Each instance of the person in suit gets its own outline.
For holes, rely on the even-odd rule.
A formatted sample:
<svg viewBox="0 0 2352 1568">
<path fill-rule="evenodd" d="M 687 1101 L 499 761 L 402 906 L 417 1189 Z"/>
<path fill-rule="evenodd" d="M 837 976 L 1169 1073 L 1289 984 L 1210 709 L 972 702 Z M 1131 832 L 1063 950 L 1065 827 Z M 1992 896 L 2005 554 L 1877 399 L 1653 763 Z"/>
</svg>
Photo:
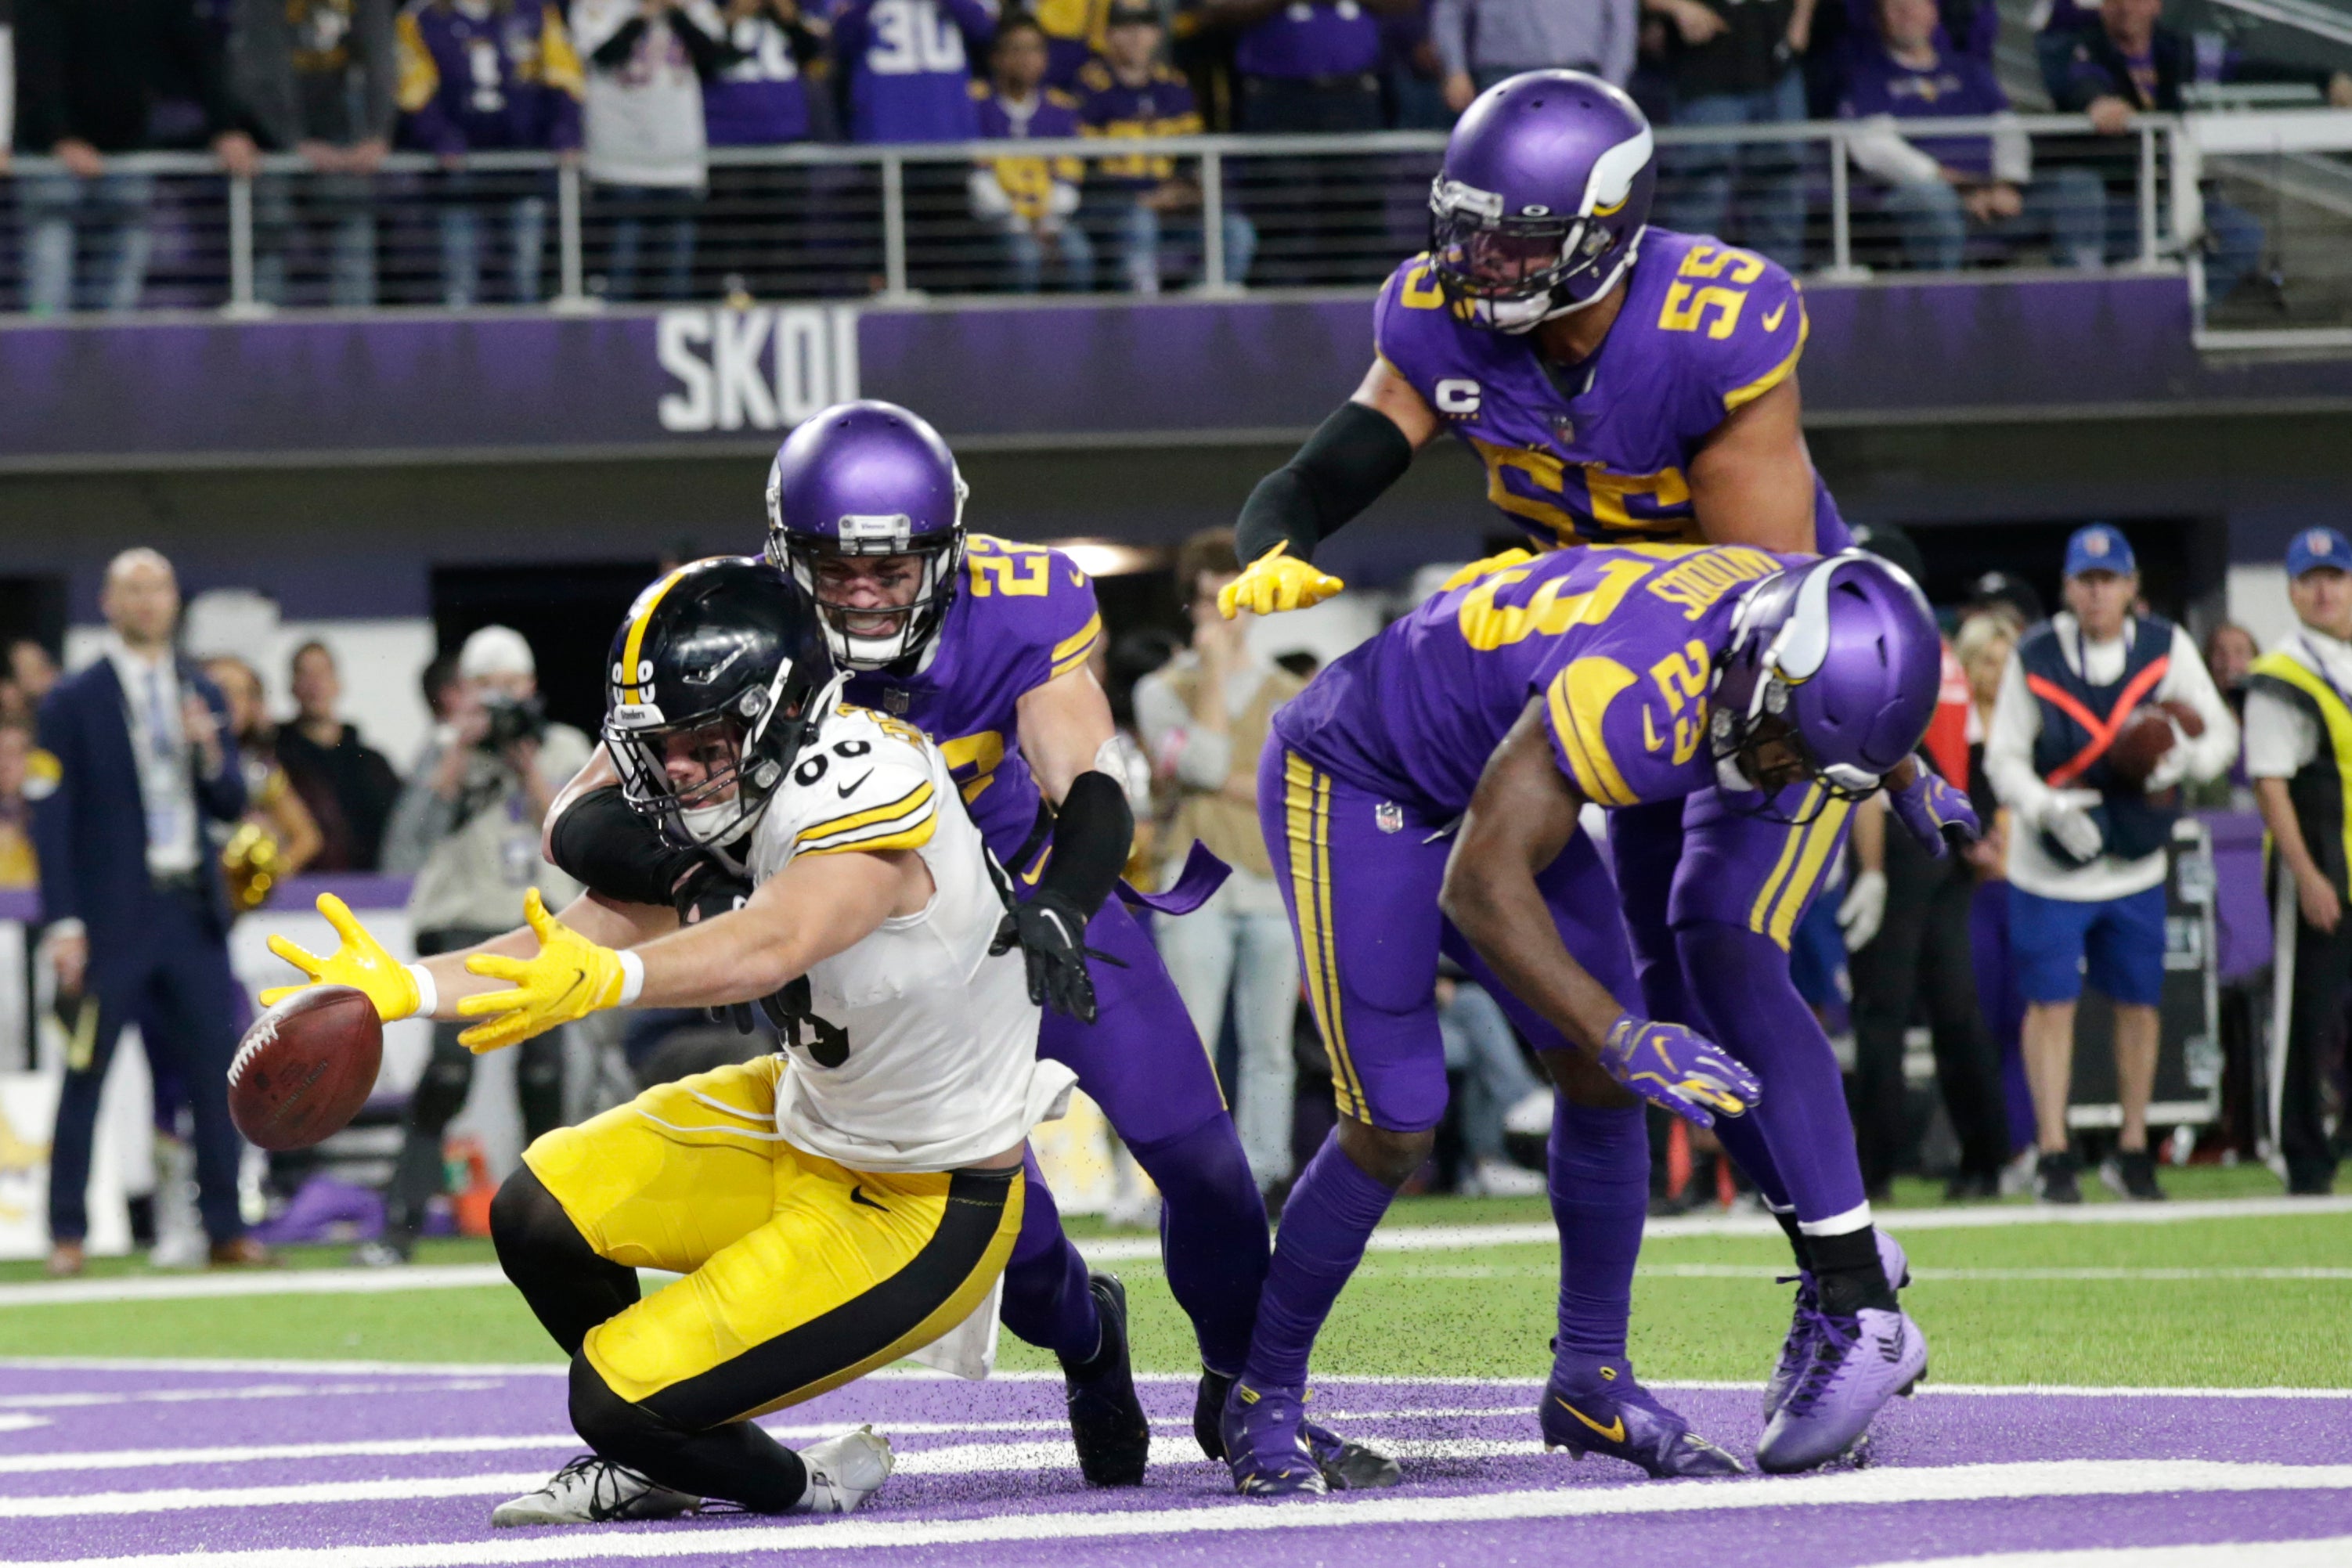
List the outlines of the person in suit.
<svg viewBox="0 0 2352 1568">
<path fill-rule="evenodd" d="M 173 647 L 181 601 L 171 563 L 151 549 L 120 554 L 108 567 L 101 606 L 111 631 L 104 658 L 58 685 L 41 705 L 32 768 L 33 829 L 53 961 L 66 1017 L 95 1002 L 94 1030 L 75 1031 L 56 1117 L 48 1197 L 52 1274 L 77 1274 L 83 1267 L 88 1181 L 99 1096 L 122 1025 L 135 1020 L 160 1075 L 176 1076 L 192 1103 L 199 1204 L 215 1267 L 268 1262 L 268 1252 L 247 1235 L 236 1198 L 241 1142 L 228 1113 L 226 1082 L 245 1009 L 228 962 L 226 894 L 205 824 L 237 821 L 247 804 L 223 695 Z"/>
</svg>

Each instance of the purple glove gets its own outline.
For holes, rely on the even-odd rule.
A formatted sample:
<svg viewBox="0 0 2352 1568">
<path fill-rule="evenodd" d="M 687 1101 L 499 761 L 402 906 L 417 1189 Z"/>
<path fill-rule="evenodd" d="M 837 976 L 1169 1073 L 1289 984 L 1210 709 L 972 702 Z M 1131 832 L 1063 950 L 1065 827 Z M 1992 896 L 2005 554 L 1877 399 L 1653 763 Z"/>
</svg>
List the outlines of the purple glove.
<svg viewBox="0 0 2352 1568">
<path fill-rule="evenodd" d="M 1916 778 L 1906 789 L 1888 791 L 1891 808 L 1908 831 L 1933 857 L 1943 858 L 1948 841 L 1956 848 L 1974 841 L 1981 836 L 1982 825 L 1968 796 L 1923 763 L 1915 763 Z"/>
<path fill-rule="evenodd" d="M 1701 1127 L 1712 1126 L 1716 1113 L 1739 1116 L 1759 1101 L 1762 1088 L 1753 1074 L 1717 1045 L 1681 1025 L 1651 1021 L 1622 1012 L 1612 1026 L 1600 1052 L 1601 1063 L 1614 1080 L 1649 1101 Z"/>
</svg>

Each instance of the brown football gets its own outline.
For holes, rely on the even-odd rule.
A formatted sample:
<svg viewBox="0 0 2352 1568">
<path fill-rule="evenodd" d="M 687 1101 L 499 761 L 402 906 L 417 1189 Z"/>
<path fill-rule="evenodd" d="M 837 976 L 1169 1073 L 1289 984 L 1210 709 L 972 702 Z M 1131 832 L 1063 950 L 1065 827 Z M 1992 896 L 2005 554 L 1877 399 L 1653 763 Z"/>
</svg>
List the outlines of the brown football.
<svg viewBox="0 0 2352 1568">
<path fill-rule="evenodd" d="M 373 1092 L 382 1061 L 383 1030 L 374 1007 L 363 992 L 347 986 L 308 987 L 266 1011 L 247 1032 L 228 1071 L 229 1102 L 234 1122 L 247 1139 L 265 1150 L 282 1151 L 312 1146 L 347 1125 Z"/>
<path fill-rule="evenodd" d="M 2140 788 L 2179 738 L 2168 714 L 2157 709 L 2139 710 L 2129 719 L 2106 753 L 2109 765 L 2120 782 L 2128 788 Z"/>
</svg>

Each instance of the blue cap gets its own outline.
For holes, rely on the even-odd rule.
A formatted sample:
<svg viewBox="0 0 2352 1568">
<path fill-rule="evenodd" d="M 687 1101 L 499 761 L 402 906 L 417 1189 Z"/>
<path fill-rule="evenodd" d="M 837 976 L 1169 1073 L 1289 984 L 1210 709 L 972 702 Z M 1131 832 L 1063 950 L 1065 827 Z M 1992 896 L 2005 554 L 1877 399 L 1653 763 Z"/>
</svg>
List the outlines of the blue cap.
<svg viewBox="0 0 2352 1568">
<path fill-rule="evenodd" d="M 2070 578 L 2095 570 L 2125 575 L 2136 571 L 2136 560 L 2130 545 L 2120 531 L 2110 524 L 2095 523 L 2080 528 L 2070 538 L 2065 549 L 2063 574 Z"/>
<path fill-rule="evenodd" d="M 2285 567 L 2289 580 L 2298 579 L 2311 570 L 2323 568 L 2352 571 L 2352 544 L 2344 534 L 2334 528 L 2315 528 L 2296 532 L 2286 551 Z"/>
</svg>

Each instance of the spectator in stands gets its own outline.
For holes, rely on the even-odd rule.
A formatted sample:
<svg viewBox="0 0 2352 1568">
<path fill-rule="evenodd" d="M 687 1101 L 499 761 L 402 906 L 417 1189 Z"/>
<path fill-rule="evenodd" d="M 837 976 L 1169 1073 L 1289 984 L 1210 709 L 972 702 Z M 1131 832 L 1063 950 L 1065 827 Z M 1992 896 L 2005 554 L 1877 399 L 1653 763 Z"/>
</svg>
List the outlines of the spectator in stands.
<svg viewBox="0 0 2352 1568">
<path fill-rule="evenodd" d="M 170 118 L 156 112 L 165 99 L 194 88 L 201 120 L 194 140 L 209 143 L 225 172 L 240 176 L 253 173 L 258 152 L 251 137 L 237 126 L 220 48 L 187 0 L 17 0 L 14 40 L 17 93 L 15 145 L 22 152 L 52 155 L 64 165 L 63 172 L 25 176 L 16 181 L 26 312 L 50 318 L 74 309 L 127 311 L 138 308 L 153 245 L 151 219 L 155 177 L 117 169 L 111 156 L 186 143 L 163 131 Z M 86 267 L 77 252 L 92 234 L 99 243 Z"/>
<path fill-rule="evenodd" d="M 1971 231 L 2006 242 L 2048 243 L 2056 260 L 2076 267 L 2095 268 L 2105 260 L 2105 194 L 2096 176 L 2079 166 L 2061 166 L 2035 178 L 2029 138 L 2013 125 L 1989 137 L 1904 138 L 1898 122 L 1910 119 L 2008 116 L 2009 101 L 1988 64 L 1942 43 L 1936 0 L 1879 0 L 1880 39 L 1854 41 L 1837 111 L 1841 118 L 1861 120 L 1864 130 L 1847 143 L 1855 164 L 1888 185 L 1886 200 L 1908 267 L 1948 271 L 1959 268 Z"/>
<path fill-rule="evenodd" d="M 297 711 L 294 719 L 277 733 L 276 755 L 319 826 L 323 842 L 311 868 L 323 872 L 373 872 L 378 868 L 386 822 L 401 791 L 398 776 L 383 754 L 364 743 L 356 727 L 341 720 L 341 687 L 334 656 L 323 643 L 312 641 L 297 649 L 290 661 L 290 683 Z"/>
<path fill-rule="evenodd" d="M 419 692 L 436 726 L 453 722 L 465 695 L 466 685 L 457 673 L 458 657 L 454 653 L 443 653 L 431 660 L 418 674 Z"/>
<path fill-rule="evenodd" d="M 1137 683 L 1133 700 L 1140 737 L 1159 776 L 1179 800 L 1165 842 L 1170 883 L 1197 838 L 1234 870 L 1223 886 L 1192 915 L 1155 925 L 1160 953 L 1204 1041 L 1221 1035 L 1230 993 L 1240 1054 L 1235 1124 L 1261 1192 L 1286 1184 L 1291 1176 L 1290 1127 L 1294 1091 L 1292 1032 L 1299 984 L 1297 961 L 1284 903 L 1258 824 L 1256 775 L 1274 713 L 1304 685 L 1248 647 L 1254 617 L 1220 615 L 1216 594 L 1241 572 L 1230 528 L 1192 535 L 1178 551 L 1175 577 L 1193 631 L 1191 649 Z"/>
<path fill-rule="evenodd" d="M 1093 246 L 1077 218 L 1084 166 L 1075 158 L 1000 157 L 979 163 L 969 177 L 972 214 L 998 235 L 1013 290 L 1026 294 L 1038 292 L 1049 247 L 1061 267 L 1064 287 L 1077 293 L 1092 288 Z M 1033 16 L 1016 13 L 1002 21 L 991 50 L 991 79 L 974 88 L 982 137 L 990 140 L 1059 139 L 1081 134 L 1076 99 L 1044 84 L 1049 58 L 1046 35 Z"/>
<path fill-rule="evenodd" d="M 218 654 L 204 662 L 205 673 L 223 693 L 247 791 L 247 808 L 234 832 L 224 834 L 228 852 L 223 856 L 234 910 L 251 908 L 267 894 L 268 882 L 256 883 L 257 874 L 273 879 L 299 872 L 314 860 L 321 845 L 320 829 L 276 757 L 277 729 L 268 720 L 265 695 L 258 674 L 243 658 Z M 241 831 L 248 826 L 268 839 L 266 846 L 254 846 Z"/>
<path fill-rule="evenodd" d="M 1562 5 L 1557 0 L 1433 0 L 1430 7 L 1430 30 L 1444 65 L 1446 106 L 1458 114 L 1484 89 L 1525 70 L 1565 67 L 1587 72 L 1622 88 L 1633 73 L 1639 22 L 1639 0 L 1596 0 L 1585 5 Z"/>
<path fill-rule="evenodd" d="M 373 177 L 389 149 L 397 110 L 394 92 L 398 71 L 392 0 L 236 0 L 231 40 L 231 83 L 238 101 L 271 150 L 298 152 L 311 171 L 307 176 L 262 175 L 255 188 L 255 296 L 267 305 L 289 304 L 289 254 L 301 225 L 316 223 L 330 234 L 329 303 L 341 308 L 366 308 L 377 302 Z"/>
<path fill-rule="evenodd" d="M 1045 0 L 1028 10 L 1045 36 L 1048 54 L 1045 85 L 1068 92 L 1073 90 L 1078 70 L 1103 47 L 1108 0 Z"/>
<path fill-rule="evenodd" d="M 510 628 L 488 625 L 467 637 L 456 666 L 463 685 L 449 717 L 437 727 L 394 813 L 385 841 L 385 870 L 415 876 L 408 909 L 420 956 L 467 947 L 512 926 L 527 889 L 537 886 L 553 908 L 574 897 L 578 886 L 541 857 L 541 821 L 555 793 L 588 759 L 591 743 L 574 727 L 547 721 L 539 704 L 532 649 Z M 404 1140 L 386 1197 L 386 1228 L 382 1240 L 362 1248 L 357 1260 L 376 1267 L 407 1262 L 431 1199 L 442 1190 L 442 1134 L 471 1092 L 472 1055 L 457 1040 L 458 1025 L 436 1025 L 431 1053 L 404 1118 Z M 516 1085 L 528 1139 L 562 1124 L 563 1076 L 562 1036 L 551 1031 L 521 1045 Z"/>
<path fill-rule="evenodd" d="M 485 219 L 504 216 L 511 300 L 533 304 L 540 298 L 548 204 L 545 182 L 536 177 L 467 172 L 465 158 L 474 152 L 552 150 L 564 159 L 576 155 L 581 141 L 582 70 L 554 0 L 422 0 L 397 18 L 401 64 L 398 94 L 405 141 L 437 155 L 445 173 L 437 194 L 443 303 L 451 309 L 470 308 L 480 296 L 480 235 Z"/>
<path fill-rule="evenodd" d="M 19 638 L 9 643 L 7 651 L 7 674 L 25 695 L 27 700 L 37 706 L 58 683 L 61 675 L 57 663 L 44 644 L 32 638 Z"/>
<path fill-rule="evenodd" d="M 571 26 L 587 66 L 584 118 L 585 165 L 602 216 L 602 293 L 607 299 L 685 299 L 690 295 L 698 210 L 709 183 L 701 82 L 721 68 L 724 23 L 708 0 L 574 0 Z M 641 296 L 637 280 L 641 253 L 646 253 L 650 282 Z"/>
<path fill-rule="evenodd" d="M 1970 944 L 1979 1009 L 2000 1053 L 2009 1152 L 2032 1151 L 2036 1137 L 2034 1112 L 2022 1056 L 2022 1025 L 2025 1005 L 2011 941 L 2006 867 L 2011 818 L 2002 809 L 1983 768 L 1985 743 L 2005 669 L 2025 623 L 2005 606 L 1965 611 L 1953 646 L 1969 685 L 1968 771 L 1970 800 L 1986 830 L 1981 839 L 1958 852 L 1976 879 L 1969 914 Z M 2011 1166 L 2004 1168 L 2004 1196 L 2010 1189 Z"/>
<path fill-rule="evenodd" d="M 993 6 L 983 0 L 847 0 L 834 18 L 834 59 L 846 101 L 850 139 L 861 143 L 961 141 L 978 139 L 978 119 L 971 90 L 971 58 L 988 47 L 997 26 Z"/>
<path fill-rule="evenodd" d="M 107 569 L 101 605 L 110 630 L 104 656 L 51 691 L 40 708 L 39 743 L 27 777 L 48 942 L 62 1013 L 88 1021 L 69 1043 L 57 1110 L 48 1196 L 52 1275 L 81 1272 L 88 1224 L 86 1195 L 100 1096 L 123 1025 L 136 1020 L 157 1077 L 175 1076 L 194 1110 L 199 1205 L 214 1265 L 242 1266 L 268 1261 L 267 1251 L 247 1235 L 236 1185 L 242 1143 L 229 1116 L 226 1083 L 246 1008 L 226 950 L 229 911 L 207 824 L 235 821 L 246 808 L 245 788 L 220 692 L 173 649 L 181 600 L 171 564 L 150 549 L 121 553 Z"/>
<path fill-rule="evenodd" d="M 38 875 L 31 832 L 31 809 L 26 795 L 28 762 L 34 745 L 33 730 L 20 722 L 0 722 L 0 890 L 21 891 L 37 887 Z"/>
<path fill-rule="evenodd" d="M 1668 66 L 1674 98 L 1673 124 L 1692 127 L 1724 127 L 1799 121 L 1806 118 L 1805 86 L 1798 62 L 1809 47 L 1815 0 L 1643 0 L 1646 8 L 1662 15 L 1672 24 Z M 1661 159 L 1657 221 L 1675 229 L 1721 235 L 1762 253 L 1793 271 L 1802 267 L 1805 205 L 1799 142 L 1704 143 L 1668 148 Z M 1737 183 L 1740 222 L 1732 225 Z"/>
<path fill-rule="evenodd" d="M 2245 702 L 2246 757 L 2256 800 L 2285 876 L 2291 879 L 2296 914 L 2293 938 L 2277 954 L 2288 998 L 2277 1139 L 2291 1195 L 2325 1196 L 2331 1192 L 2339 1155 L 2326 1125 L 2326 1062 L 2344 1037 L 2346 988 L 2352 986 L 2352 924 L 2344 919 L 2352 874 L 2346 848 L 2352 827 L 2352 762 L 2347 739 L 2352 733 L 2352 543 L 2332 528 L 2298 532 L 2287 549 L 2286 566 L 2298 629 L 2253 665 Z"/>
<path fill-rule="evenodd" d="M 2057 109 L 2087 113 L 2102 136 L 2125 137 L 2139 112 L 2181 112 L 2184 85 L 2195 82 L 2284 81 L 2310 83 L 2337 108 L 2352 106 L 2352 75 L 2246 60 L 2209 37 L 2199 37 L 2158 26 L 2164 0 L 2102 0 L 2095 19 L 2074 29 L 2064 76 L 2053 96 Z M 2206 299 L 2218 302 L 2255 273 L 2262 262 L 2266 235 L 2258 219 L 2217 197 L 2210 187 L 2203 192 Z M 2134 143 L 2089 164 L 2104 180 L 2108 194 L 2107 255 L 2111 260 L 2135 256 L 2139 252 L 2138 149 Z"/>
<path fill-rule="evenodd" d="M 701 86 L 706 139 L 711 147 L 772 146 L 808 140 L 812 136 L 811 92 L 803 67 L 822 57 L 830 31 L 821 18 L 813 17 L 794 0 L 729 0 L 723 11 L 719 69 Z M 794 167 L 720 165 L 710 171 L 712 235 L 702 247 L 712 269 L 723 277 L 722 293 L 769 298 L 797 292 L 792 260 L 813 207 L 808 170 Z"/>
<path fill-rule="evenodd" d="M 2136 1199 L 2161 1198 L 2147 1139 L 2147 1113 L 2154 1084 L 2166 939 L 2168 850 L 2177 809 L 2165 792 L 2183 779 L 2218 775 L 2237 750 L 2236 727 L 2184 631 L 2159 618 L 2134 613 L 2140 585 L 2130 545 L 2114 527 L 2092 523 L 2069 538 L 2064 562 L 2066 610 L 2023 638 L 2005 670 L 1987 742 L 1985 770 L 2013 819 L 2007 865 L 2013 947 L 2025 998 L 2024 1052 L 2040 1130 L 2037 1181 L 2045 1202 L 2080 1202 L 2068 1125 L 2075 1008 L 2085 978 L 2115 1002 L 2114 1043 L 2122 1121 L 2116 1156 L 2100 1173 L 2117 1191 Z M 2141 787 L 2126 782 L 2105 758 L 2106 747 L 2139 705 L 2170 715 L 2174 741 Z"/>
<path fill-rule="evenodd" d="M 1110 0 L 1105 54 L 1078 73 L 1081 133 L 1111 139 L 1197 134 L 1203 128 L 1189 83 L 1160 57 L 1163 31 L 1151 0 Z M 1157 294 L 1161 287 L 1161 240 L 1201 234 L 1201 190 L 1194 180 L 1178 175 L 1174 160 L 1163 155 L 1135 154 L 1096 160 L 1088 172 L 1089 219 L 1110 232 L 1128 287 L 1139 294 Z M 1223 231 L 1226 279 L 1237 285 L 1248 273 L 1256 246 L 1255 229 L 1235 203 L 1224 204 Z"/>
<path fill-rule="evenodd" d="M 1454 118 L 1444 99 L 1444 63 L 1431 32 L 1431 19 L 1427 9 L 1418 5 L 1407 10 L 1380 16 L 1382 52 L 1381 71 L 1390 128 L 1399 130 L 1446 130 Z"/>
</svg>

